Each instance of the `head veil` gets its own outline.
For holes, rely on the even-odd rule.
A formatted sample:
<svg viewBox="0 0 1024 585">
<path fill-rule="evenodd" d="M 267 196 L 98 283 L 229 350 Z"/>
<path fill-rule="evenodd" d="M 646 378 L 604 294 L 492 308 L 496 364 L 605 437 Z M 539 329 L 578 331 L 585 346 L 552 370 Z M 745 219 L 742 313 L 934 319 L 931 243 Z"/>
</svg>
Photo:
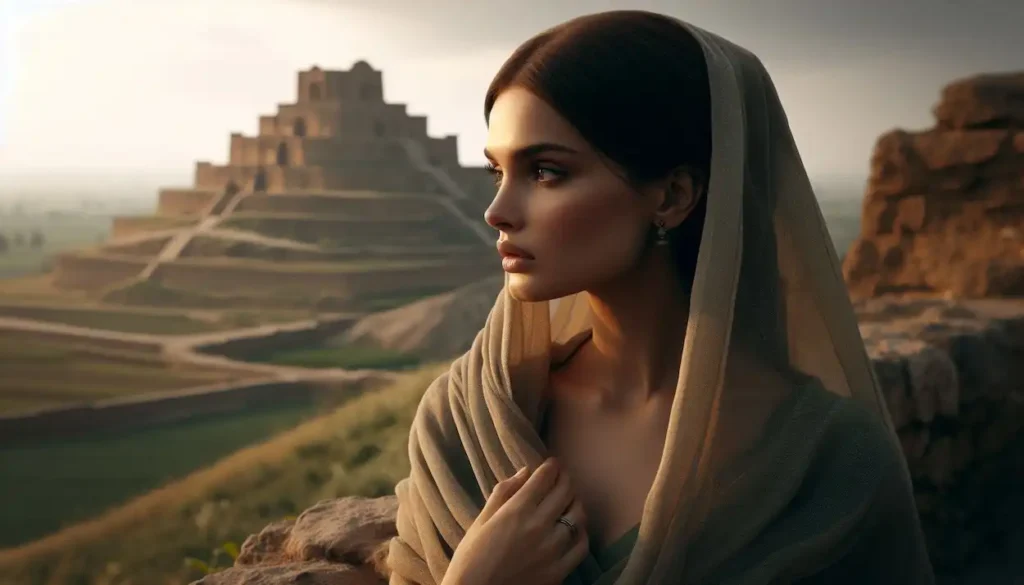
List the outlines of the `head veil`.
<svg viewBox="0 0 1024 585">
<path fill-rule="evenodd" d="M 808 511 L 801 525 L 782 529 L 790 537 L 764 543 L 763 532 L 794 496 L 827 428 L 827 409 L 792 408 L 778 414 L 776 438 L 752 445 L 738 479 L 727 487 L 741 498 L 717 509 L 708 494 L 725 490 L 711 480 L 711 448 L 728 415 L 722 412 L 725 365 L 739 343 L 751 342 L 773 360 L 816 379 L 831 397 L 846 397 L 877 414 L 885 441 L 896 438 L 859 333 L 838 260 L 775 89 L 761 62 L 747 50 L 692 25 L 681 23 L 701 43 L 708 67 L 712 109 L 712 152 L 706 218 L 693 287 L 679 377 L 662 461 L 647 499 L 636 544 L 628 560 L 596 582 L 621 584 L 722 582 L 769 583 L 794 566 L 826 565 L 825 557 L 855 530 L 849 514 Z M 536 429 L 543 405 L 541 393 L 559 349 L 588 329 L 589 310 L 585 292 L 549 302 L 522 303 L 502 291 L 472 348 L 429 387 L 419 407 L 410 436 L 411 475 L 395 488 L 399 498 L 398 535 L 390 544 L 392 583 L 439 584 L 454 550 L 496 484 L 524 465 L 537 465 L 548 455 Z M 762 549 L 755 562 L 737 558 L 738 550 Z"/>
</svg>

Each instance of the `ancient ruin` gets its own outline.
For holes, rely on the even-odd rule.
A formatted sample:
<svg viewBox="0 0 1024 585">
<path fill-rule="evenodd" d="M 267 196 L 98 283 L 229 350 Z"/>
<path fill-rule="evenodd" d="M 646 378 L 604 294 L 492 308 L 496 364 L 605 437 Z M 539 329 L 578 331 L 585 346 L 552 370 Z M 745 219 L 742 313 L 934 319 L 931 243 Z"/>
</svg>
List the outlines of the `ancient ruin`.
<svg viewBox="0 0 1024 585">
<path fill-rule="evenodd" d="M 275 306 L 340 310 L 366 310 L 398 305 L 417 297 L 448 290 L 496 272 L 491 235 L 481 216 L 493 193 L 493 184 L 483 168 L 463 167 L 458 160 L 456 136 L 430 137 L 424 116 L 409 115 L 405 104 L 386 103 L 383 97 L 382 73 L 361 60 L 348 71 L 327 71 L 316 67 L 298 74 L 296 103 L 278 105 L 276 114 L 259 117 L 259 135 L 231 134 L 228 164 L 197 162 L 193 187 L 162 189 L 154 216 L 116 218 L 111 240 L 98 248 L 64 254 L 57 259 L 52 283 L 59 288 L 80 291 L 109 303 L 193 307 Z"/>
<path fill-rule="evenodd" d="M 844 270 L 852 295 L 859 297 L 893 294 L 939 295 L 956 298 L 1024 296 L 1024 73 L 978 76 L 949 84 L 935 109 L 936 127 L 916 133 L 897 129 L 879 138 L 871 163 L 871 174 L 863 209 L 861 234 L 846 257 Z"/>
</svg>

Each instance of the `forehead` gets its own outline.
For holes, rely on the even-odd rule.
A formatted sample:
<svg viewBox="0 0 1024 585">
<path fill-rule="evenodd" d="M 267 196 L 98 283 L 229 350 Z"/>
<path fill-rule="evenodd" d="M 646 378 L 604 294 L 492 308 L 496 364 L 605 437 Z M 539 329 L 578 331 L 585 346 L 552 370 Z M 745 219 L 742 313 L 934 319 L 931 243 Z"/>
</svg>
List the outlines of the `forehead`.
<svg viewBox="0 0 1024 585">
<path fill-rule="evenodd" d="M 520 88 L 510 88 L 499 95 L 492 108 L 489 118 L 487 148 L 488 153 L 496 157 L 506 156 L 514 151 L 535 143 L 553 143 L 563 145 L 581 151 L 587 148 L 587 144 L 571 124 L 546 102 L 528 91 Z"/>
</svg>

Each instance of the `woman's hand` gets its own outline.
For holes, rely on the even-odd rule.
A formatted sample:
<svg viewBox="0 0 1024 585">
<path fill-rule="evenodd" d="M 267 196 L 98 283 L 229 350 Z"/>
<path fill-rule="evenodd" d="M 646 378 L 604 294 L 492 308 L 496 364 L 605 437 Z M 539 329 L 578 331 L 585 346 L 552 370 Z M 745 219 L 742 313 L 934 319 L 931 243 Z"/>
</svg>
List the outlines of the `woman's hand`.
<svg viewBox="0 0 1024 585">
<path fill-rule="evenodd" d="M 525 468 L 514 476 L 499 483 L 490 496 L 484 508 L 459 545 L 443 581 L 443 585 L 511 585 L 515 584 L 558 585 L 585 558 L 589 545 L 582 505 L 575 499 L 568 475 L 559 469 L 554 459 L 548 459 L 532 473 Z M 563 515 L 577 527 L 575 533 L 558 519 Z"/>
</svg>

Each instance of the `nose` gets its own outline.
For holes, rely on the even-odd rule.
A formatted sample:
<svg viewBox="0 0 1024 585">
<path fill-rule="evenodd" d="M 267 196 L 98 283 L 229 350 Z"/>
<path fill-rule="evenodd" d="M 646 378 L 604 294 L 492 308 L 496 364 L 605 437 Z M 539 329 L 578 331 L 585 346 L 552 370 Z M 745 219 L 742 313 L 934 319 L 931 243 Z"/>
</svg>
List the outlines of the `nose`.
<svg viewBox="0 0 1024 585">
<path fill-rule="evenodd" d="M 488 208 L 484 211 L 484 218 L 487 224 L 499 231 L 506 232 L 513 232 L 522 229 L 522 214 L 513 192 L 504 185 L 499 190 Z"/>
</svg>

